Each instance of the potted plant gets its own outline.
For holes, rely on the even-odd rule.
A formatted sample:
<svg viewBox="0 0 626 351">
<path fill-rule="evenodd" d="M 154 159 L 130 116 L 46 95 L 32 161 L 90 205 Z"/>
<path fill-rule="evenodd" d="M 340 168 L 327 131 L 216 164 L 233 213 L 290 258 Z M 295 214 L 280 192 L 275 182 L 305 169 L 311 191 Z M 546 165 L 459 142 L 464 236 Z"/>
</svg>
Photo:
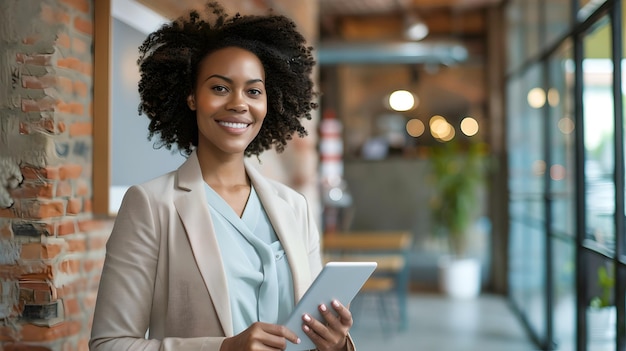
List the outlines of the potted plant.
<svg viewBox="0 0 626 351">
<path fill-rule="evenodd" d="M 590 344 L 609 344 L 613 343 L 616 335 L 616 306 L 612 303 L 611 296 L 615 283 L 615 277 L 613 273 L 613 266 L 611 265 L 608 267 L 603 265 L 599 267 L 597 274 L 597 282 L 600 290 L 600 294 L 592 298 L 587 309 L 587 336 Z"/>
<path fill-rule="evenodd" d="M 440 287 L 447 295 L 457 298 L 471 298 L 479 295 L 481 278 L 480 271 L 480 259 L 469 256 L 468 249 L 470 242 L 470 230 L 480 212 L 480 192 L 484 183 L 486 172 L 485 147 L 483 143 L 473 142 L 462 144 L 457 141 L 450 141 L 432 149 L 431 158 L 433 186 L 433 196 L 431 200 L 432 219 L 433 231 L 439 236 L 445 238 L 448 246 L 448 254 L 442 258 L 439 265 Z"/>
</svg>

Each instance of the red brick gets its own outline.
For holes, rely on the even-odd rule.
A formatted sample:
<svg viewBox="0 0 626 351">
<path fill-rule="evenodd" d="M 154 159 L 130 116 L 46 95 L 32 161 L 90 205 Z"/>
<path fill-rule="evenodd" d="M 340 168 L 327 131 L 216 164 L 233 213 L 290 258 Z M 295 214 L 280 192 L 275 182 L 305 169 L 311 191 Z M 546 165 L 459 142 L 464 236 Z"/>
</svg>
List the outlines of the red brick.
<svg viewBox="0 0 626 351">
<path fill-rule="evenodd" d="M 85 33 L 83 34 L 93 35 L 93 22 L 79 17 L 74 18 L 74 28 L 80 32 Z"/>
<path fill-rule="evenodd" d="M 22 341 L 30 342 L 48 342 L 57 340 L 79 334 L 81 327 L 81 322 L 75 321 L 66 321 L 50 327 L 44 327 L 27 324 L 23 325 L 21 332 Z"/>
<path fill-rule="evenodd" d="M 85 82 L 79 81 L 78 80 L 73 82 L 73 89 L 74 91 L 78 96 L 85 97 L 87 96 L 89 91 L 88 90 L 87 84 L 83 83 Z"/>
<path fill-rule="evenodd" d="M 17 198 L 45 198 L 49 199 L 53 197 L 53 184 L 49 182 L 34 182 L 24 182 L 21 187 L 11 190 L 12 197 Z"/>
<path fill-rule="evenodd" d="M 59 76 L 57 76 L 56 79 L 55 83 L 55 87 L 65 93 L 69 94 L 73 92 L 73 82 L 70 78 Z"/>
<path fill-rule="evenodd" d="M 5 218 L 16 218 L 16 210 L 13 206 L 12 208 L 0 208 L 0 217 Z"/>
<path fill-rule="evenodd" d="M 97 298 L 97 291 L 91 291 L 85 293 L 82 301 L 85 308 L 91 310 L 95 308 L 95 306 Z"/>
<path fill-rule="evenodd" d="M 79 238 L 75 239 L 69 239 L 65 241 L 68 245 L 68 252 L 73 253 L 82 253 L 86 252 L 86 239 L 84 238 Z"/>
<path fill-rule="evenodd" d="M 92 213 L 93 211 L 93 203 L 91 199 L 87 198 L 86 197 L 83 201 L 83 212 L 86 213 Z"/>
<path fill-rule="evenodd" d="M 104 222 L 99 220 L 84 220 L 78 222 L 79 232 L 87 233 L 92 231 L 96 231 L 104 228 Z"/>
<path fill-rule="evenodd" d="M 102 270 L 104 263 L 104 258 L 96 260 L 91 259 L 87 259 L 83 260 L 83 270 L 85 273 L 89 273 L 94 271 L 99 272 Z"/>
<path fill-rule="evenodd" d="M 37 304 L 41 304 L 48 303 L 52 301 L 52 295 L 50 291 L 48 290 L 34 290 L 34 300 L 33 302 Z"/>
<path fill-rule="evenodd" d="M 68 197 L 72 196 L 72 186 L 70 182 L 66 180 L 62 181 L 57 182 L 55 196 L 58 197 Z"/>
<path fill-rule="evenodd" d="M 5 239 L 11 239 L 13 234 L 12 232 L 11 225 L 10 223 L 6 223 L 2 225 L 0 225 L 0 238 Z"/>
<path fill-rule="evenodd" d="M 28 215 L 28 217 L 38 219 L 50 218 L 62 216 L 64 213 L 65 207 L 65 203 L 62 201 L 36 201 L 28 203 L 23 210 L 24 213 Z"/>
<path fill-rule="evenodd" d="M 87 337 L 81 337 L 83 338 L 79 338 L 79 339 L 74 350 L 70 350 L 73 351 L 82 351 L 89 350 L 89 338 Z M 89 327 L 88 330 L 91 330 L 91 327 Z"/>
<path fill-rule="evenodd" d="M 74 221 L 64 221 L 62 222 L 57 224 L 56 229 L 56 233 L 58 236 L 62 236 L 66 235 L 73 234 L 76 232 L 75 225 Z"/>
<path fill-rule="evenodd" d="M 3 350 L 6 351 L 50 351 L 53 349 L 44 346 L 40 346 L 30 345 L 20 343 L 17 343 L 13 344 L 5 344 Z"/>
<path fill-rule="evenodd" d="M 70 15 L 63 11 L 58 9 L 54 9 L 46 4 L 41 4 L 41 11 L 40 18 L 45 22 L 49 24 L 56 24 L 60 23 L 65 24 L 69 24 L 71 19 Z"/>
<path fill-rule="evenodd" d="M 58 134 L 58 131 L 56 127 L 56 123 L 53 119 L 49 118 L 43 118 L 38 121 L 28 123 L 24 122 L 20 122 L 20 134 L 29 134 L 34 131 L 38 132 L 42 132 L 48 134 Z"/>
<path fill-rule="evenodd" d="M 59 33 L 57 36 L 56 44 L 60 47 L 69 49 L 71 44 L 71 40 L 69 36 L 65 33 Z"/>
<path fill-rule="evenodd" d="M 88 45 L 85 41 L 75 37 L 76 38 L 72 38 L 72 48 L 73 52 L 77 54 L 82 55 L 89 52 L 90 51 L 90 47 Z"/>
<path fill-rule="evenodd" d="M 57 65 L 62 68 L 65 68 L 73 70 L 80 72 L 83 72 L 84 68 L 83 69 L 83 64 L 81 61 L 74 57 L 69 57 L 65 58 L 61 58 L 57 60 Z"/>
<path fill-rule="evenodd" d="M 85 13 L 89 13 L 90 6 L 88 1 L 86 0 L 61 0 L 60 2 L 65 4 L 81 12 Z"/>
<path fill-rule="evenodd" d="M 26 45 L 33 45 L 39 41 L 40 40 L 40 36 L 36 35 L 32 35 L 22 39 L 22 43 Z"/>
<path fill-rule="evenodd" d="M 65 164 L 60 167 L 60 179 L 64 180 L 67 179 L 75 179 L 79 178 L 81 174 L 83 169 L 81 165 L 75 164 Z"/>
<path fill-rule="evenodd" d="M 22 105 L 21 107 L 23 112 L 35 112 L 50 111 L 54 111 L 57 104 L 57 101 L 51 97 L 47 96 L 38 100 L 26 99 L 22 99 Z"/>
<path fill-rule="evenodd" d="M 90 62 L 85 62 L 81 64 L 80 68 L 80 72 L 86 76 L 91 77 L 93 76 L 93 64 Z"/>
<path fill-rule="evenodd" d="M 47 74 L 43 76 L 34 76 L 22 75 L 22 87 L 29 89 L 43 89 L 53 87 L 56 85 L 57 79 L 55 76 Z"/>
<path fill-rule="evenodd" d="M 39 66 L 52 66 L 52 55 L 48 54 L 34 54 L 30 55 L 22 53 L 16 53 L 16 62 L 18 63 L 34 65 Z"/>
<path fill-rule="evenodd" d="M 21 172 L 25 180 L 40 179 L 48 179 L 55 180 L 60 178 L 59 173 L 59 167 L 53 166 L 47 166 L 43 168 L 37 168 L 29 166 L 21 167 Z"/>
<path fill-rule="evenodd" d="M 26 262 L 19 265 L 0 265 L 0 278 L 11 280 L 24 279 L 43 280 L 47 279 L 52 280 L 53 278 L 52 268 L 50 264 L 42 261 L 36 262 Z"/>
<path fill-rule="evenodd" d="M 88 237 L 88 250 L 91 251 L 100 250 L 105 248 L 108 237 L 98 236 L 93 235 Z"/>
<path fill-rule="evenodd" d="M 82 209 L 82 200 L 79 198 L 71 198 L 73 199 L 69 199 L 67 205 L 66 210 L 66 214 L 69 215 L 75 215 L 80 213 Z"/>
<path fill-rule="evenodd" d="M 40 259 L 41 257 L 41 244 L 39 243 L 24 243 L 21 247 L 20 258 L 24 260 L 31 260 Z"/>
<path fill-rule="evenodd" d="M 60 244 L 54 244 L 48 243 L 44 244 L 40 243 L 26 243 L 22 245 L 21 255 L 21 259 L 27 260 L 46 259 L 51 259 L 56 257 L 62 252 L 63 246 Z"/>
<path fill-rule="evenodd" d="M 79 196 L 87 196 L 89 193 L 89 187 L 88 183 L 84 180 L 83 179 L 79 179 L 77 180 L 76 189 L 76 195 Z"/>
<path fill-rule="evenodd" d="M 84 115 L 84 107 L 82 104 L 78 103 L 68 103 L 58 102 L 56 108 L 59 112 L 70 114 L 80 115 Z"/>
<path fill-rule="evenodd" d="M 76 259 L 69 259 L 59 263 L 59 270 L 60 272 L 69 274 L 74 275 L 79 273 L 81 264 L 80 265 L 80 260 Z"/>
<path fill-rule="evenodd" d="M 61 121 L 59 121 L 57 125 L 57 131 L 58 129 L 59 133 L 63 133 L 66 129 L 66 125 L 65 122 Z"/>
<path fill-rule="evenodd" d="M 70 136 L 74 137 L 77 136 L 91 136 L 93 132 L 93 125 L 92 123 L 82 122 L 77 122 L 70 125 L 70 131 L 69 129 Z"/>
<path fill-rule="evenodd" d="M 6 326 L 4 325 L 0 325 L 0 341 L 5 342 L 9 342 L 17 340 L 16 329 L 13 327 Z M 5 348 L 4 350 L 6 350 L 6 345 L 11 346 L 8 344 L 4 344 Z"/>
<path fill-rule="evenodd" d="M 63 300 L 63 301 L 66 319 L 68 315 L 69 317 L 79 315 L 81 314 L 81 308 L 79 302 L 76 298 L 67 298 Z"/>
</svg>

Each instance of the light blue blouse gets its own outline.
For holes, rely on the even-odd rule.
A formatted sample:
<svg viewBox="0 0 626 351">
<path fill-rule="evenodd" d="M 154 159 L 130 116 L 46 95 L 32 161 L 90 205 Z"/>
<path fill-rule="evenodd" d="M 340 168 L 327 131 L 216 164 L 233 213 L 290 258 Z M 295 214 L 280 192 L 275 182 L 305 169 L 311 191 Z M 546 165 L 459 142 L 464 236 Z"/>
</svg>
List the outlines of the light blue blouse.
<svg viewBox="0 0 626 351">
<path fill-rule="evenodd" d="M 205 183 L 205 192 L 226 273 L 234 333 L 238 334 L 255 322 L 279 323 L 285 320 L 294 307 L 294 299 L 292 275 L 284 250 L 253 187 L 241 218 L 240 218 L 221 196 Z"/>
</svg>

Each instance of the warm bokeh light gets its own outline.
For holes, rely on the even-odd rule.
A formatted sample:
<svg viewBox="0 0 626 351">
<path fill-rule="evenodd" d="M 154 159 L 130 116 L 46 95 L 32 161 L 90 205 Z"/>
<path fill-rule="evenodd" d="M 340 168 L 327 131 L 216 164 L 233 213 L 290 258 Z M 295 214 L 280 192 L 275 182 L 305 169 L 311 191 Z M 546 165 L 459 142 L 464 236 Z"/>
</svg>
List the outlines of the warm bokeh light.
<svg viewBox="0 0 626 351">
<path fill-rule="evenodd" d="M 559 164 L 556 164 L 551 166 L 550 171 L 550 178 L 556 181 L 562 180 L 564 179 L 566 174 L 566 170 L 565 167 Z"/>
<path fill-rule="evenodd" d="M 421 136 L 424 132 L 425 131 L 425 127 L 424 123 L 420 120 L 415 118 L 408 121 L 406 125 L 406 130 L 409 135 L 413 137 L 417 137 Z"/>
<path fill-rule="evenodd" d="M 453 127 L 444 117 L 439 115 L 434 115 L 429 121 L 430 131 L 432 136 L 436 139 L 444 141 L 448 141 L 455 137 L 455 131 Z"/>
<path fill-rule="evenodd" d="M 461 131 L 467 136 L 473 136 L 477 134 L 479 129 L 479 126 L 477 120 L 471 117 L 465 117 L 461 122 Z"/>
<path fill-rule="evenodd" d="M 570 134 L 574 131 L 575 125 L 573 121 L 570 117 L 564 117 L 560 119 L 558 123 L 558 127 L 561 132 L 565 134 Z"/>
<path fill-rule="evenodd" d="M 415 106 L 416 100 L 415 96 L 411 92 L 404 90 L 397 90 L 390 94 L 389 99 L 389 105 L 393 110 L 398 111 L 407 111 L 411 109 Z"/>
<path fill-rule="evenodd" d="M 551 88 L 548 90 L 547 99 L 550 106 L 554 107 L 558 106 L 558 105 L 560 101 L 560 95 L 558 90 L 554 88 Z"/>
<path fill-rule="evenodd" d="M 447 133 L 439 138 L 440 140 L 445 141 L 445 142 L 450 141 L 454 138 L 456 134 L 455 129 L 451 126 L 453 125 L 448 124 L 448 128 Z"/>
<path fill-rule="evenodd" d="M 541 175 L 545 174 L 546 169 L 546 165 L 545 161 L 541 160 L 536 160 L 533 164 L 532 166 L 533 174 L 537 176 L 541 176 Z"/>
<path fill-rule="evenodd" d="M 540 108 L 545 104 L 546 100 L 546 95 L 543 89 L 536 87 L 538 88 L 534 88 L 529 91 L 527 96 L 527 100 L 530 106 L 534 108 Z"/>
<path fill-rule="evenodd" d="M 443 116 L 435 115 L 429 120 L 429 124 L 432 136 L 438 137 L 440 135 L 445 135 L 447 131 L 448 127 L 447 126 L 448 123 Z"/>
</svg>

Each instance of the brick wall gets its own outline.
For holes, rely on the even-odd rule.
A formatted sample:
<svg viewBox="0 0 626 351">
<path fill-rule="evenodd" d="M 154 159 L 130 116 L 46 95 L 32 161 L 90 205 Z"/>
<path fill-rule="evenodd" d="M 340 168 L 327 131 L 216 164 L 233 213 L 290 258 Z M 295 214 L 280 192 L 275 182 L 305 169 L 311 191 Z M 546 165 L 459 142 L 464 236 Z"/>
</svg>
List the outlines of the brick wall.
<svg viewBox="0 0 626 351">
<path fill-rule="evenodd" d="M 0 15 L 0 190 L 0 200 L 6 200 L 0 207 L 0 350 L 87 350 L 92 314 L 110 223 L 96 220 L 92 213 L 92 162 L 93 0 L 2 0 Z"/>
</svg>

